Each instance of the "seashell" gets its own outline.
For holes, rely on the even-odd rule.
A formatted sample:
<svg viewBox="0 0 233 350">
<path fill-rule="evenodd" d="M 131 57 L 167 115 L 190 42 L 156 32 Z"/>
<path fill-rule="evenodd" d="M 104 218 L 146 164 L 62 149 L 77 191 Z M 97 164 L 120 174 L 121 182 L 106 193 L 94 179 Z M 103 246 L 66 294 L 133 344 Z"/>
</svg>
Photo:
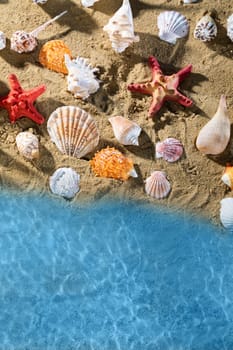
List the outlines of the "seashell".
<svg viewBox="0 0 233 350">
<path fill-rule="evenodd" d="M 195 3 L 199 1 L 200 0 L 183 0 L 183 3 L 186 4 Z"/>
<path fill-rule="evenodd" d="M 68 72 L 67 83 L 68 81 L 68 91 L 73 92 L 71 93 L 75 96 L 73 97 L 85 99 L 89 97 L 89 95 L 95 93 L 99 88 L 99 80 L 95 77 L 94 73 L 98 71 L 98 68 L 92 68 L 87 59 L 79 57 L 72 60 L 69 55 L 65 54 L 65 64 L 67 68 Z"/>
<path fill-rule="evenodd" d="M 114 134 L 116 138 L 121 144 L 126 145 L 139 145 L 138 138 L 142 130 L 140 126 L 134 122 L 127 119 L 121 116 L 114 116 L 116 117 L 111 117 L 108 119 L 112 126 Z"/>
<path fill-rule="evenodd" d="M 130 176 L 137 177 L 137 174 L 133 166 L 133 161 L 130 159 L 124 156 L 121 152 L 114 148 L 107 147 L 96 153 L 94 157 L 90 162 L 92 169 L 96 176 L 118 179 L 123 181 L 127 180 Z"/>
<path fill-rule="evenodd" d="M 3 50 L 6 46 L 6 38 L 5 34 L 1 31 L 0 32 L 0 50 Z"/>
<path fill-rule="evenodd" d="M 230 139 L 230 120 L 228 114 L 226 103 L 226 99 L 223 94 L 220 99 L 219 105 L 217 111 L 210 121 L 202 128 L 196 140 L 196 146 L 198 150 L 205 154 L 217 155 L 223 152 L 227 146 Z"/>
<path fill-rule="evenodd" d="M 89 7 L 94 5 L 95 1 L 96 2 L 100 0 L 81 0 L 81 4 L 85 7 Z"/>
<path fill-rule="evenodd" d="M 65 64 L 65 60 L 64 55 L 66 54 L 71 57 L 71 52 L 70 50 L 65 44 L 62 40 L 51 40 L 44 44 L 41 49 L 39 53 L 39 62 L 44 66 L 49 69 L 60 73 L 67 74 L 68 72 L 67 68 Z"/>
<path fill-rule="evenodd" d="M 210 41 L 216 37 L 217 33 L 217 28 L 216 24 L 214 20 L 210 15 L 207 14 L 204 16 L 198 21 L 194 30 L 194 38 L 200 40 L 204 42 L 206 42 Z"/>
<path fill-rule="evenodd" d="M 37 136 L 31 133 L 31 132 L 26 131 L 24 132 L 20 132 L 16 137 L 16 143 L 19 153 L 23 155 L 26 158 L 31 160 L 39 157 L 39 142 Z"/>
<path fill-rule="evenodd" d="M 76 194 L 79 190 L 79 186 L 80 176 L 76 171 L 71 168 L 65 167 L 56 170 L 50 178 L 49 181 L 49 185 L 52 192 L 52 193 L 63 197 L 67 199 L 72 199 Z"/>
<path fill-rule="evenodd" d="M 76 106 L 63 106 L 56 109 L 50 116 L 47 123 L 47 129 L 52 141 L 56 144 L 57 148 L 64 154 L 75 157 L 80 158 L 93 151 L 98 144 L 99 140 L 99 132 L 97 128 L 96 124 L 93 118 L 87 112 Z"/>
<path fill-rule="evenodd" d="M 129 0 L 123 0 L 122 6 L 120 7 L 114 15 L 109 21 L 108 24 L 103 27 L 103 30 L 107 32 L 108 34 L 114 50 L 119 53 L 123 52 L 128 46 L 134 42 L 139 42 L 139 36 L 134 36 L 134 29 L 132 12 Z"/>
<path fill-rule="evenodd" d="M 162 40 L 172 44 L 175 44 L 177 39 L 185 37 L 188 33 L 189 29 L 189 25 L 187 20 L 185 16 L 176 11 L 165 11 L 161 13 L 160 13 L 157 20 L 157 25 L 159 29 L 159 38 Z"/>
<path fill-rule="evenodd" d="M 151 174 L 145 181 L 145 190 L 147 194 L 154 198 L 159 199 L 165 198 L 169 193 L 171 189 L 171 187 L 170 183 L 167 179 L 166 177 L 166 173 L 162 171 L 155 171 L 151 173 Z"/>
<path fill-rule="evenodd" d="M 230 231 L 233 231 L 233 198 L 225 198 L 220 201 L 221 206 L 220 211 L 220 220 L 223 226 Z"/>
<path fill-rule="evenodd" d="M 233 13 L 232 15 L 228 17 L 227 22 L 227 36 L 231 39 L 229 40 L 233 41 Z"/>
<path fill-rule="evenodd" d="M 233 190 L 233 166 L 229 165 L 227 165 L 225 169 L 222 177 L 221 178 L 222 181 Z"/>
<path fill-rule="evenodd" d="M 155 146 L 156 154 L 156 158 L 162 158 L 167 161 L 170 162 L 174 162 L 176 161 L 182 156 L 183 152 L 183 147 L 180 141 L 174 138 L 168 138 L 161 142 L 157 142 Z"/>
<path fill-rule="evenodd" d="M 12 36 L 10 40 L 11 40 L 11 49 L 19 53 L 25 53 L 33 51 L 37 46 L 38 44 L 36 39 L 39 33 L 43 30 L 48 26 L 65 14 L 68 11 L 64 11 L 52 19 L 51 19 L 37 28 L 32 31 L 32 32 L 28 33 L 24 31 L 16 31 Z"/>
<path fill-rule="evenodd" d="M 33 3 L 40 4 L 44 4 L 49 0 L 33 0 Z"/>
</svg>

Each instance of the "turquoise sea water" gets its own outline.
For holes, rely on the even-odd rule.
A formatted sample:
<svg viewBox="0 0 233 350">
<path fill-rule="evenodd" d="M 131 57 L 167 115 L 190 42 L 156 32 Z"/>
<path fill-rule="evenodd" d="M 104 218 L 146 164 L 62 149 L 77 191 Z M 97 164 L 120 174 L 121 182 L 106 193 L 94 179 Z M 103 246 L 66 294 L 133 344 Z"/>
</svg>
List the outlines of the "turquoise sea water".
<svg viewBox="0 0 233 350">
<path fill-rule="evenodd" d="M 80 208 L 50 198 L 34 196 L 16 196 L 1 193 L 0 201 L 0 350 L 116 350 L 229 350 L 233 349 L 233 236 L 224 234 L 210 225 L 181 215 L 168 214 L 152 207 L 146 207 L 135 203 L 103 202 L 94 207 Z"/>
</svg>

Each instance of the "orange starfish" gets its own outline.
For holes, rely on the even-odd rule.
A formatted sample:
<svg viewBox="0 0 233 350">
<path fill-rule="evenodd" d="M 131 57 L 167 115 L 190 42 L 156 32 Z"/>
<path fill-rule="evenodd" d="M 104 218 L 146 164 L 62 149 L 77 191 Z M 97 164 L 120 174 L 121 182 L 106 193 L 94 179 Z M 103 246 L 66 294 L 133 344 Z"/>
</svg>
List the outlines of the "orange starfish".
<svg viewBox="0 0 233 350">
<path fill-rule="evenodd" d="M 183 95 L 177 90 L 181 81 L 191 72 L 192 68 L 191 64 L 182 69 L 176 73 L 170 76 L 164 75 L 156 58 L 150 55 L 148 62 L 152 72 L 152 81 L 145 83 L 137 83 L 128 85 L 128 90 L 135 92 L 152 95 L 153 99 L 149 111 L 149 117 L 152 117 L 162 106 L 165 101 L 169 100 L 177 102 L 184 106 L 188 107 L 192 105 L 192 100 Z"/>
</svg>

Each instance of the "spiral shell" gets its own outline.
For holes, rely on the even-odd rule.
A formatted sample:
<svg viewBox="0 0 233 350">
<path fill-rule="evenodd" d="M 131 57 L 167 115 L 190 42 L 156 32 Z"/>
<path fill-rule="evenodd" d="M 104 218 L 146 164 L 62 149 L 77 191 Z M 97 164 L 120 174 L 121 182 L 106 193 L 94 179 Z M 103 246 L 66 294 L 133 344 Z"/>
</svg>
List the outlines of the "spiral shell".
<svg viewBox="0 0 233 350">
<path fill-rule="evenodd" d="M 162 158 L 167 161 L 170 162 L 174 162 L 176 161 L 182 156 L 183 152 L 183 147 L 180 141 L 174 138 L 168 138 L 161 142 L 157 142 L 155 147 L 156 151 L 156 158 Z"/>
<path fill-rule="evenodd" d="M 69 168 L 63 167 L 65 168 L 60 168 L 56 170 L 50 178 L 49 181 L 49 185 L 52 193 L 63 197 L 68 199 L 72 199 L 76 194 L 79 190 L 79 186 L 80 176 L 76 171 L 71 168 Z"/>
<path fill-rule="evenodd" d="M 188 33 L 189 29 L 189 25 L 187 20 L 185 16 L 176 11 L 164 11 L 158 16 L 157 23 L 159 30 L 159 35 L 160 39 L 172 44 L 175 44 L 177 39 L 180 38 L 185 37 Z"/>
<path fill-rule="evenodd" d="M 65 60 L 64 55 L 66 54 L 71 57 L 71 52 L 70 50 L 65 44 L 62 40 L 51 40 L 44 44 L 41 49 L 39 55 L 39 62 L 44 66 L 53 71 L 65 74 L 69 74 L 67 68 L 65 64 Z"/>
<path fill-rule="evenodd" d="M 10 40 L 11 40 L 11 49 L 19 53 L 25 53 L 33 51 L 37 46 L 38 45 L 37 40 L 31 33 L 28 33 L 24 31 L 16 31 L 12 36 Z"/>
<path fill-rule="evenodd" d="M 111 117 L 108 119 L 112 126 L 114 134 L 116 138 L 121 144 L 126 145 L 139 145 L 138 138 L 142 130 L 140 126 L 134 122 L 131 121 L 121 116 L 114 116 L 116 117 Z"/>
<path fill-rule="evenodd" d="M 223 226 L 227 229 L 232 232 L 233 230 L 233 198 L 225 198 L 221 200 L 220 205 L 221 203 L 220 214 L 220 219 Z"/>
<path fill-rule="evenodd" d="M 31 133 L 31 132 L 26 131 L 24 132 L 20 132 L 16 137 L 16 143 L 19 153 L 23 155 L 26 158 L 31 160 L 39 157 L 39 142 L 37 136 Z"/>
<path fill-rule="evenodd" d="M 194 30 L 194 38 L 200 40 L 204 42 L 207 42 L 212 40 L 216 37 L 217 33 L 217 28 L 216 24 L 214 20 L 211 16 L 207 14 L 198 21 Z"/>
<path fill-rule="evenodd" d="M 167 180 L 165 172 L 161 171 L 155 171 L 151 173 L 151 174 L 145 181 L 145 190 L 148 195 L 154 198 L 159 199 L 165 198 L 169 193 L 171 189 L 171 186 L 169 181 Z"/>
</svg>

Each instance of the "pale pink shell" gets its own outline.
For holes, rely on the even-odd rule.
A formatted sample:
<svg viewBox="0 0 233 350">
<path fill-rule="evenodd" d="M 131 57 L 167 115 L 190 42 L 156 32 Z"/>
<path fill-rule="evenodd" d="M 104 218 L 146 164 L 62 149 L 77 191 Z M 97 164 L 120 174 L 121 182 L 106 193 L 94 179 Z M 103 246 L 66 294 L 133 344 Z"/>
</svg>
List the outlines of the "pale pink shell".
<svg viewBox="0 0 233 350">
<path fill-rule="evenodd" d="M 162 158 L 167 161 L 170 162 L 174 162 L 176 161 L 182 156 L 183 152 L 183 147 L 180 141 L 174 138 L 168 138 L 164 140 L 164 141 L 156 143 L 155 147 L 156 153 L 156 158 Z"/>
<path fill-rule="evenodd" d="M 145 190 L 147 194 L 154 198 L 159 199 L 165 198 L 169 193 L 171 189 L 171 186 L 169 182 L 166 177 L 165 173 L 161 171 L 154 171 L 145 181 Z"/>
<path fill-rule="evenodd" d="M 37 46 L 38 45 L 37 40 L 32 34 L 22 31 L 17 31 L 12 35 L 11 40 L 11 49 L 19 53 L 25 53 L 33 51 Z"/>
</svg>

